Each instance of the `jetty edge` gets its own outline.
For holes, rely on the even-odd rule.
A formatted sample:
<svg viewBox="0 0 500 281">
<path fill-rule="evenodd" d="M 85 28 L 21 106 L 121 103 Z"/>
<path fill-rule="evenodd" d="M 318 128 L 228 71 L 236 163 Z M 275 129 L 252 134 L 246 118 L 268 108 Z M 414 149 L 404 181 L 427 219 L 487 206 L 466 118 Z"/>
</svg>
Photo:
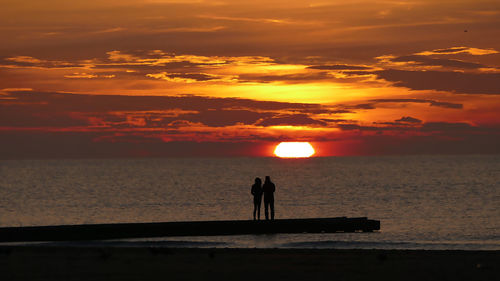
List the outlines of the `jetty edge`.
<svg viewBox="0 0 500 281">
<path fill-rule="evenodd" d="M 20 242 L 98 240 L 136 238 L 168 237 L 177 236 L 209 236 L 232 235 L 267 234 L 290 233 L 325 233 L 348 232 L 372 232 L 380 229 L 380 221 L 368 219 L 364 217 L 354 218 L 339 217 L 333 218 L 285 219 L 279 219 L 267 221 L 239 220 L 209 221 L 163 222 L 139 223 L 88 224 L 76 225 L 38 226 L 14 227 L 0 227 L 0 242 Z"/>
</svg>

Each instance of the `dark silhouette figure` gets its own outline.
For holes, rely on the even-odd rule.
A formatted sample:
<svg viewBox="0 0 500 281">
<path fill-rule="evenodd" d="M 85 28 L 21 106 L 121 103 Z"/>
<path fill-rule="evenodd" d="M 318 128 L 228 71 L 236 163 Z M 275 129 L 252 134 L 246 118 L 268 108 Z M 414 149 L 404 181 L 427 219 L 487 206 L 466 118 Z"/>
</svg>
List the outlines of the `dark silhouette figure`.
<svg viewBox="0 0 500 281">
<path fill-rule="evenodd" d="M 257 177 L 254 184 L 253 184 L 251 189 L 251 193 L 254 197 L 253 203 L 254 201 L 253 219 L 256 220 L 256 211 L 257 213 L 258 220 L 260 220 L 260 212 L 262 197 L 263 192 L 262 187 L 262 183 L 261 179 Z"/>
<path fill-rule="evenodd" d="M 272 183 L 269 176 L 267 176 L 266 175 L 264 184 L 262 189 L 263 189 L 264 196 L 265 210 L 265 216 L 267 221 L 269 219 L 268 212 L 268 207 L 270 207 L 271 216 L 271 220 L 274 220 L 274 197 L 275 187 L 274 183 Z"/>
</svg>

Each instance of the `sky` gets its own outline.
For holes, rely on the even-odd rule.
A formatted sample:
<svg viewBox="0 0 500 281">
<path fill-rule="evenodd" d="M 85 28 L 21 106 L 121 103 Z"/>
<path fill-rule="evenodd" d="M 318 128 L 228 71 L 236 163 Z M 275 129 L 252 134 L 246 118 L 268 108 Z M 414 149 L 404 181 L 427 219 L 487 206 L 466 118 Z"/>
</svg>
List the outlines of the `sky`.
<svg viewBox="0 0 500 281">
<path fill-rule="evenodd" d="M 276 1 L 116 0 L 101 1 L 93 0 L 1 0 L 0 23 L 0 159 L 135 157 L 183 157 L 272 156 L 273 149 L 280 141 L 310 141 L 316 149 L 316 156 L 431 154 L 499 154 L 500 148 L 500 2 L 496 0 L 328 1 L 280 0 Z"/>
</svg>

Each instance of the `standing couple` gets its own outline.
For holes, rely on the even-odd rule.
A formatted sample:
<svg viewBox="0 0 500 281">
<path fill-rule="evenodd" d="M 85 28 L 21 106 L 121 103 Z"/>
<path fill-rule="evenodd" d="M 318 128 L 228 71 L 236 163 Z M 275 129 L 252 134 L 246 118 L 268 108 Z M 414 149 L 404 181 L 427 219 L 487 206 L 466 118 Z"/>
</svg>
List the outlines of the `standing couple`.
<svg viewBox="0 0 500 281">
<path fill-rule="evenodd" d="M 252 186 L 251 193 L 254 197 L 254 202 L 253 219 L 256 220 L 256 211 L 257 213 L 257 217 L 260 221 L 260 210 L 262 198 L 262 195 L 264 195 L 265 212 L 265 216 L 266 220 L 269 220 L 268 209 L 270 207 L 271 216 L 271 220 L 274 220 L 274 199 L 275 185 L 271 181 L 269 176 L 265 176 L 265 181 L 263 185 L 261 179 L 257 177 L 254 184 Z"/>
</svg>

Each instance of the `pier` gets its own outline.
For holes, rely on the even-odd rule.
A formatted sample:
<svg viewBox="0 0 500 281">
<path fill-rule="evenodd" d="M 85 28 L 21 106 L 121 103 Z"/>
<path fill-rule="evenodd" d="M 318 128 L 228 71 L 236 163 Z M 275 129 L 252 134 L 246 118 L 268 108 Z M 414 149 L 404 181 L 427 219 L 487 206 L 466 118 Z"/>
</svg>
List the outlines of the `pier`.
<svg viewBox="0 0 500 281">
<path fill-rule="evenodd" d="M 134 238 L 168 237 L 177 236 L 208 236 L 231 235 L 269 234 L 288 233 L 325 233 L 348 232 L 369 232 L 380 230 L 380 221 L 367 219 L 366 217 L 356 218 L 339 217 L 334 218 L 292 219 L 280 219 L 269 221 L 235 220 L 217 221 L 162 222 L 146 223 L 87 224 L 79 225 L 41 226 L 15 227 L 6 227 L 0 228 L 0 242 L 20 242 L 98 240 Z"/>
</svg>

